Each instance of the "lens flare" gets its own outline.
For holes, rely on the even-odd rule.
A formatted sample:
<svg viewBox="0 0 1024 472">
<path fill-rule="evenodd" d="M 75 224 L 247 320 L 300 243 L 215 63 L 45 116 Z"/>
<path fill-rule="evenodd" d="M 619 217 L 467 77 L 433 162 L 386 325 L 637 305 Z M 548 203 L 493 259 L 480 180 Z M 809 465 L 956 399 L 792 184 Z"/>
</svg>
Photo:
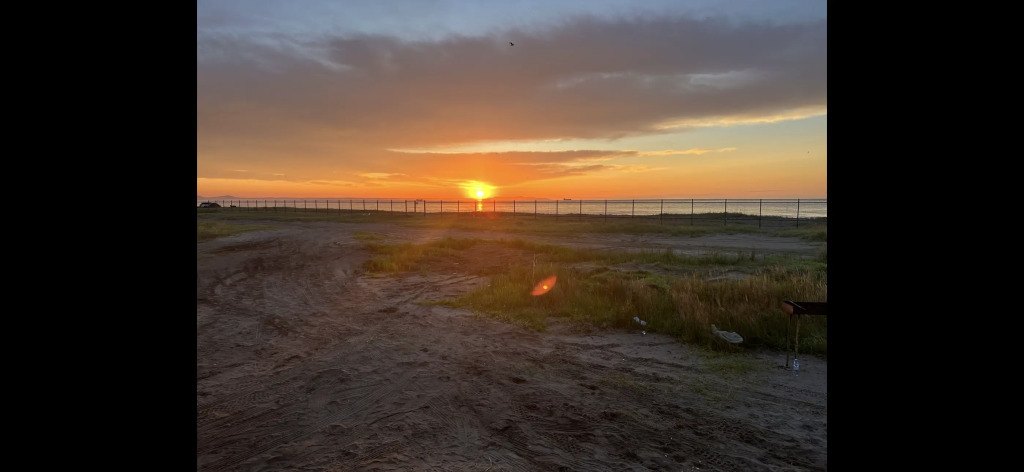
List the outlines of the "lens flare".
<svg viewBox="0 0 1024 472">
<path fill-rule="evenodd" d="M 554 286 L 556 281 L 556 275 L 551 275 L 543 280 L 532 290 L 531 295 L 536 296 L 542 295 L 546 293 L 551 290 Z"/>
</svg>

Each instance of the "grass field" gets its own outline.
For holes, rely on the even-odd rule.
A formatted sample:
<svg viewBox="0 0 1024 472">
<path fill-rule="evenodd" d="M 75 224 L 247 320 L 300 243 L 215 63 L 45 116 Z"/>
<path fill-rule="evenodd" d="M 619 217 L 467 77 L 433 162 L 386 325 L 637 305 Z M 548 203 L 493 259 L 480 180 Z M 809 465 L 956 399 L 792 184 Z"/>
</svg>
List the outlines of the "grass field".
<svg viewBox="0 0 1024 472">
<path fill-rule="evenodd" d="M 661 234 L 681 237 L 744 233 L 791 237 L 827 243 L 827 224 L 807 224 L 799 228 L 759 228 L 748 225 L 666 225 L 641 217 L 627 222 L 582 221 L 488 215 L 413 215 L 379 212 L 242 212 L 219 209 L 197 209 L 197 241 L 202 241 L 239 232 L 271 227 L 275 221 L 333 221 L 349 223 L 385 223 L 415 227 L 497 231 L 509 236 L 498 241 L 469 238 L 448 238 L 424 244 L 391 244 L 372 232 L 358 230 L 354 236 L 375 254 L 364 269 L 388 275 L 435 270 L 438 261 L 452 259 L 470 248 L 486 246 L 488 250 L 516 250 L 527 255 L 498 273 L 480 273 L 490 277 L 490 285 L 459 298 L 437 302 L 446 306 L 467 308 L 505 321 L 543 331 L 549 318 L 560 318 L 586 329 L 638 329 L 669 334 L 689 343 L 705 345 L 714 350 L 733 350 L 753 347 L 786 350 L 793 342 L 789 316 L 782 311 L 781 300 L 827 301 L 827 249 L 813 259 L 784 255 L 753 254 L 749 252 L 722 252 L 701 256 L 684 256 L 669 251 L 609 252 L 530 242 L 529 234 L 572 236 L 581 233 Z M 827 316 L 804 316 L 800 325 L 799 352 L 827 356 Z M 544 297 L 530 296 L 530 290 L 537 284 L 538 274 L 555 275 L 557 282 Z M 712 333 L 709 326 L 742 334 L 743 344 L 731 344 Z M 639 265 L 657 270 L 617 269 Z M 717 277 L 725 271 L 741 277 Z M 634 319 L 644 320 L 642 328 Z"/>
</svg>

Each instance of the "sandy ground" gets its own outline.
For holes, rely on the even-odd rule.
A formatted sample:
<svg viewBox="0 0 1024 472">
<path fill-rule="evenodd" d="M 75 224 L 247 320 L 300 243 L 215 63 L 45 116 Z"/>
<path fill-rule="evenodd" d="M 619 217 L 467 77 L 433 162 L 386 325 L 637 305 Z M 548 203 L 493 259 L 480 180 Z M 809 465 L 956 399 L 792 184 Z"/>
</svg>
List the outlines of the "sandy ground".
<svg viewBox="0 0 1024 472">
<path fill-rule="evenodd" d="M 827 361 L 802 355 L 799 375 L 784 367 L 785 352 L 743 352 L 755 367 L 750 373 L 728 373 L 716 368 L 721 359 L 665 335 L 633 331 L 599 332 L 553 319 L 547 332 L 539 333 L 460 310 L 416 303 L 457 296 L 487 283 L 486 277 L 471 274 L 468 267 L 499 272 L 515 254 L 482 244 L 443 267 L 396 277 L 373 276 L 360 268 L 370 256 L 354 232 L 371 232 L 386 236 L 385 242 L 424 242 L 442 237 L 509 238 L 507 234 L 416 229 L 390 225 L 331 223 L 273 223 L 279 229 L 252 232 L 197 244 L 197 471 L 372 471 L 827 471 Z M 816 255 L 819 246 L 794 239 L 744 235 L 693 238 L 602 234 L 560 239 L 545 238 L 542 242 L 615 250 L 669 248 L 685 254 L 720 249 Z"/>
</svg>

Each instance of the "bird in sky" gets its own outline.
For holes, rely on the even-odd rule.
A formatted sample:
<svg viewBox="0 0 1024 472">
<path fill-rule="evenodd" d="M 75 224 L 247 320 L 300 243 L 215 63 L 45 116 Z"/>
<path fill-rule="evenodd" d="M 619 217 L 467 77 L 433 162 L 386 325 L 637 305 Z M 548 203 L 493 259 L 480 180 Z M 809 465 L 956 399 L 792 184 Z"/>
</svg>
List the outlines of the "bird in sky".
<svg viewBox="0 0 1024 472">
<path fill-rule="evenodd" d="M 510 46 L 514 46 L 514 43 L 510 42 Z"/>
</svg>

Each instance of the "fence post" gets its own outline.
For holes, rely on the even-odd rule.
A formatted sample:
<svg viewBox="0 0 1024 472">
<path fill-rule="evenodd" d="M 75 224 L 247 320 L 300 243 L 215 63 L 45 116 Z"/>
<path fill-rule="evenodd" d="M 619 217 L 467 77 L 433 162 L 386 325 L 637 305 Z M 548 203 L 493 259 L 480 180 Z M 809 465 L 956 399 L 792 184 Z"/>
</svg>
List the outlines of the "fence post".
<svg viewBox="0 0 1024 472">
<path fill-rule="evenodd" d="M 762 207 L 763 201 L 762 199 L 759 199 L 759 210 L 758 227 L 761 228 L 761 224 L 763 215 Z"/>
<path fill-rule="evenodd" d="M 558 200 L 554 200 L 556 201 L 556 212 L 555 217 L 556 215 L 556 221 L 558 220 L 559 212 L 559 204 Z"/>
<path fill-rule="evenodd" d="M 631 218 L 635 217 L 635 200 L 632 200 L 631 217 Z"/>
<path fill-rule="evenodd" d="M 664 199 L 662 199 L 661 202 L 661 207 L 659 215 L 659 220 L 660 224 L 663 224 L 664 214 Z"/>
<path fill-rule="evenodd" d="M 725 199 L 724 202 L 724 222 L 723 226 L 727 226 L 728 215 L 727 204 L 727 200 L 729 199 Z"/>
<path fill-rule="evenodd" d="M 536 220 L 537 214 L 537 202 L 535 199 L 535 209 L 534 216 Z"/>
<path fill-rule="evenodd" d="M 799 224 L 800 204 L 800 199 L 797 199 L 797 208 L 796 223 L 796 227 L 799 228 Z"/>
<path fill-rule="evenodd" d="M 691 227 L 693 224 L 694 204 L 694 201 L 691 197 L 691 206 L 690 223 Z"/>
<path fill-rule="evenodd" d="M 512 201 L 513 205 L 513 213 L 512 217 L 515 218 L 516 214 L 516 211 L 515 200 Z"/>
</svg>

